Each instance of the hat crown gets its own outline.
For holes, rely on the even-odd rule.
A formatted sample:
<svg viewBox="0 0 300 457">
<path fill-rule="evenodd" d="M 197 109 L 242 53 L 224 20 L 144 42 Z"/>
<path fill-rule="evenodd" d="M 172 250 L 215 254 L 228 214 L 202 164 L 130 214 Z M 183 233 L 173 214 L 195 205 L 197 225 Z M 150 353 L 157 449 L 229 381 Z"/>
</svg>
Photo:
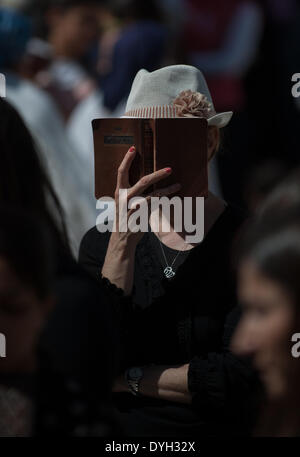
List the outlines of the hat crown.
<svg viewBox="0 0 300 457">
<path fill-rule="evenodd" d="M 210 92 L 204 77 L 201 71 L 194 67 L 186 65 L 175 65 L 162 68 L 153 72 L 149 72 L 144 69 L 140 70 L 137 74 L 132 85 L 131 92 L 128 99 L 126 107 L 126 112 L 153 106 L 171 106 L 181 92 L 188 90 L 195 92 L 199 92 L 206 96 L 209 101 L 213 104 Z"/>
<path fill-rule="evenodd" d="M 167 118 L 182 117 L 183 110 L 178 109 L 178 104 L 183 107 L 185 103 L 191 103 L 190 112 L 184 113 L 184 117 L 203 117 L 207 119 L 209 125 L 213 125 L 221 128 L 226 126 L 229 122 L 233 114 L 231 111 L 216 114 L 211 95 L 205 79 L 201 71 L 193 66 L 185 65 L 173 65 L 151 72 L 143 69 L 138 72 L 133 82 L 130 94 L 127 103 L 124 117 L 151 118 Z M 201 106 L 201 97 L 195 96 L 194 92 L 202 94 L 206 98 L 205 103 L 209 102 L 209 113 L 207 106 Z M 185 100 L 178 100 L 179 96 L 185 98 Z M 195 109 L 195 101 L 197 106 L 198 112 Z"/>
</svg>

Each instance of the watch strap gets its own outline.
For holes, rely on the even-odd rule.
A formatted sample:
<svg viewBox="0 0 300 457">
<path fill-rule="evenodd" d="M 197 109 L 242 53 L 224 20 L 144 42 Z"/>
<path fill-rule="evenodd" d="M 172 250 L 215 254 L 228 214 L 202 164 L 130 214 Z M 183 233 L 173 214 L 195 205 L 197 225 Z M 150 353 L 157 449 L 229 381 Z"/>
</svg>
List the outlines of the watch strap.
<svg viewBox="0 0 300 457">
<path fill-rule="evenodd" d="M 140 396 L 139 390 L 140 384 L 142 377 L 138 379 L 131 379 L 129 376 L 129 374 L 130 368 L 125 371 L 125 378 L 128 385 L 132 394 L 135 396 Z"/>
</svg>

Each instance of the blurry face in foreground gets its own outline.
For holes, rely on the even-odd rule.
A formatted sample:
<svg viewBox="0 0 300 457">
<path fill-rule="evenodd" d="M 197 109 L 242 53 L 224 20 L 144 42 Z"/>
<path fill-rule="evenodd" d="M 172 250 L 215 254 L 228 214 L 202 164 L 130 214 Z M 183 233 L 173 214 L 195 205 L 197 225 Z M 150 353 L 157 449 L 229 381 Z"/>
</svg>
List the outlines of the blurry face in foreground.
<svg viewBox="0 0 300 457">
<path fill-rule="evenodd" d="M 35 347 L 46 315 L 46 311 L 50 304 L 50 300 L 46 303 L 40 302 L 33 291 L 21 282 L 5 260 L 0 257 L 0 333 L 4 334 L 6 339 L 6 358 L 0 358 L 0 373 L 18 373 L 30 372 L 34 370 L 35 366 Z"/>
<path fill-rule="evenodd" d="M 51 10 L 48 14 L 48 22 L 50 29 L 49 40 L 54 47 L 54 51 L 57 56 L 78 59 L 84 55 L 97 37 L 98 31 L 98 8 L 88 4 L 84 5 L 75 6 L 66 10 L 59 9 L 59 8 Z"/>
<path fill-rule="evenodd" d="M 259 373 L 269 396 L 279 396 L 284 393 L 286 386 L 286 377 L 287 369 L 291 360 L 290 343 L 294 313 L 291 299 L 285 290 L 276 283 L 263 275 L 252 262 L 246 261 L 240 266 L 239 277 L 239 299 L 244 307 L 244 313 L 232 341 L 232 351 L 239 355 L 251 355 L 255 366 Z"/>
</svg>

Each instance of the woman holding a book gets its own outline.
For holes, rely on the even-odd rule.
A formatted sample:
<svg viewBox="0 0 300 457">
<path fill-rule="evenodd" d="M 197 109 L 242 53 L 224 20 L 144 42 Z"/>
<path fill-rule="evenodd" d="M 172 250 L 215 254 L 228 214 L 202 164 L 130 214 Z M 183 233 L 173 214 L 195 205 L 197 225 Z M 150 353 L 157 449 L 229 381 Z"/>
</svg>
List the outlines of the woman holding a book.
<svg viewBox="0 0 300 457">
<path fill-rule="evenodd" d="M 189 138 L 185 138 L 186 150 L 170 151 L 181 155 L 185 164 L 181 182 L 173 182 L 166 187 L 163 180 L 172 176 L 173 171 L 169 166 L 143 177 L 131 187 L 129 181 L 129 171 L 137 152 L 135 147 L 130 148 L 119 168 L 115 195 L 117 208 L 113 233 L 100 231 L 94 228 L 83 238 L 80 253 L 80 262 L 109 294 L 115 312 L 116 326 L 116 340 L 119 356 L 119 367 L 114 386 L 114 401 L 117 414 L 125 436 L 227 436 L 248 434 L 252 425 L 252 410 L 249 405 L 257 387 L 256 378 L 248 361 L 242 360 L 232 354 L 229 349 L 230 339 L 240 317 L 235 294 L 235 286 L 230 267 L 230 248 L 236 232 L 244 220 L 242 213 L 211 193 L 202 185 L 203 193 L 194 194 L 196 188 L 192 179 L 197 158 L 192 162 L 185 161 L 189 147 Z M 128 101 L 125 117 L 152 118 L 193 118 L 206 119 L 208 126 L 206 130 L 199 128 L 199 135 L 206 131 L 207 148 L 202 152 L 200 146 L 202 140 L 199 136 L 199 154 L 205 153 L 206 165 L 219 147 L 220 129 L 230 121 L 232 112 L 216 114 L 210 93 L 202 73 L 194 67 L 180 65 L 163 68 L 152 73 L 141 70 L 136 77 Z M 178 196 L 182 199 L 192 195 L 194 203 L 197 197 L 205 196 L 204 213 L 204 240 L 194 243 L 186 242 L 186 231 L 174 231 L 174 216 L 170 217 L 171 229 L 167 232 L 152 229 L 162 218 L 162 212 L 153 212 L 149 221 L 149 232 L 119 231 L 120 214 L 118 210 L 119 204 L 127 205 L 130 198 L 144 196 Z M 119 199 L 119 189 L 128 189 L 128 200 L 123 203 Z M 155 184 L 156 191 L 149 193 L 149 188 Z M 129 218 L 135 210 L 131 209 L 126 213 Z M 199 169 L 199 179 L 205 175 Z"/>
</svg>

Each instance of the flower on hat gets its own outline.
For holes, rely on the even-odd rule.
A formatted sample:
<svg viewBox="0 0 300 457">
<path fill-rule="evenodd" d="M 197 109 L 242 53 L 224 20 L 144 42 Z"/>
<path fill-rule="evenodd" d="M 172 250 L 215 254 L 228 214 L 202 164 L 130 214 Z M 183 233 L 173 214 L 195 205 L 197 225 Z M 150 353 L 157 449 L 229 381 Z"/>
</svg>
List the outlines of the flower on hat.
<svg viewBox="0 0 300 457">
<path fill-rule="evenodd" d="M 190 90 L 186 90 L 181 92 L 178 97 L 174 100 L 173 105 L 176 108 L 177 116 L 182 117 L 199 117 L 207 119 L 216 114 L 212 104 L 207 98 L 206 96 L 199 92 L 194 92 Z"/>
</svg>

